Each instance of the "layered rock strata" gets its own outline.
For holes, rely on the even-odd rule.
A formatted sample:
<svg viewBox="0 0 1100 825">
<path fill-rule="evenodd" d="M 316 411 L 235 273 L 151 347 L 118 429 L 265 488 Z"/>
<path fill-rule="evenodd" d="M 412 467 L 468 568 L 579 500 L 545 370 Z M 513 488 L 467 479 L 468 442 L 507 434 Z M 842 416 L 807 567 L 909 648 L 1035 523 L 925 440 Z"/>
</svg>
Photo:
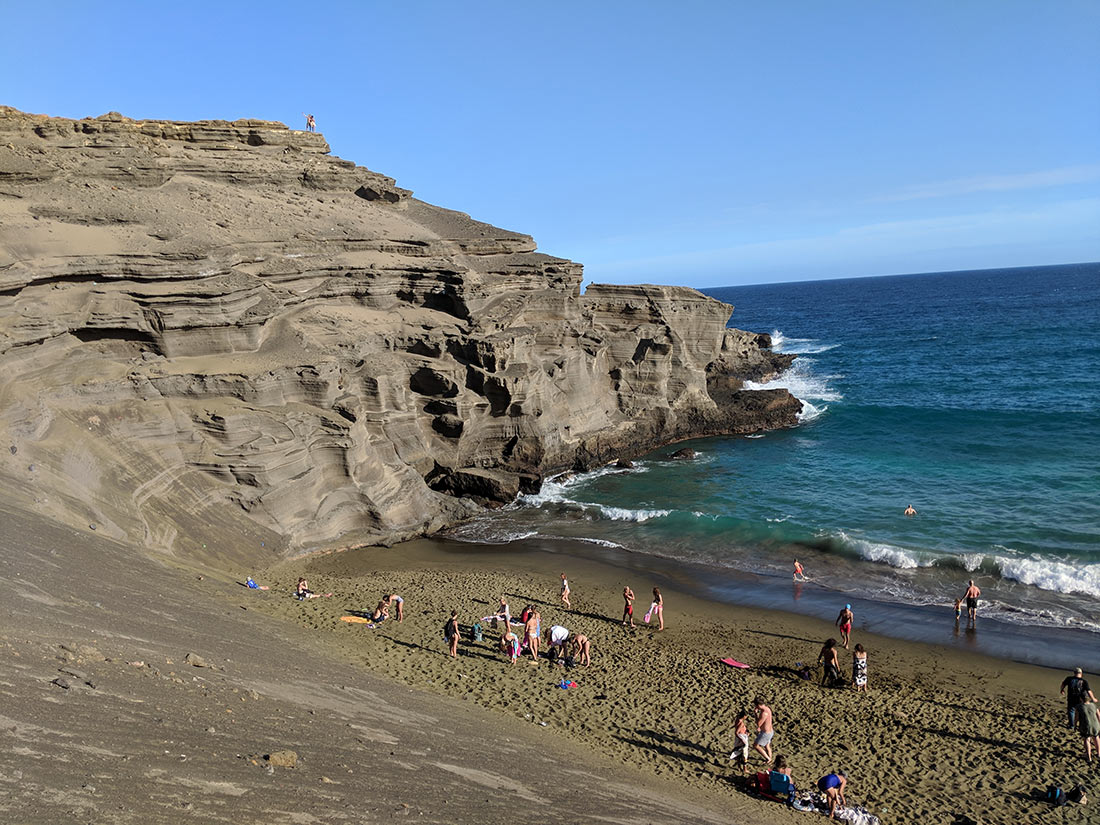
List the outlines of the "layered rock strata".
<svg viewBox="0 0 1100 825">
<path fill-rule="evenodd" d="M 581 295 L 582 266 L 537 252 L 532 239 L 420 201 L 389 178 L 330 155 L 324 137 L 265 121 L 137 122 L 115 114 L 81 121 L 35 116 L 0 106 L 0 435 L 8 445 L 0 478 L 4 493 L 55 519 L 187 558 L 263 552 L 296 553 L 344 544 L 387 542 L 432 531 L 536 486 L 552 470 L 587 467 L 688 437 L 792 426 L 801 404 L 784 390 L 746 391 L 741 383 L 775 375 L 792 357 L 771 352 L 768 337 L 726 328 L 732 308 L 685 287 L 592 285 Z M 207 548 L 204 536 L 240 535 L 242 548 Z"/>
</svg>

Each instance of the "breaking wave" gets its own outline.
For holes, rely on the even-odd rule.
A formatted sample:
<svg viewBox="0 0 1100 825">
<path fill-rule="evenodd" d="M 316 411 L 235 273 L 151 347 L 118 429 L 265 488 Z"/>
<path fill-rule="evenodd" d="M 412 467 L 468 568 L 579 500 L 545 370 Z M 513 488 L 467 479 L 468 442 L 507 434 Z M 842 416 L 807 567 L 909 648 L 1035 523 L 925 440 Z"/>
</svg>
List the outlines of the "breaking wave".
<svg viewBox="0 0 1100 825">
<path fill-rule="evenodd" d="M 779 330 L 774 330 L 771 334 L 773 351 L 794 354 L 819 354 L 837 348 L 840 344 L 824 344 L 814 339 L 791 338 L 786 336 Z"/>
</svg>

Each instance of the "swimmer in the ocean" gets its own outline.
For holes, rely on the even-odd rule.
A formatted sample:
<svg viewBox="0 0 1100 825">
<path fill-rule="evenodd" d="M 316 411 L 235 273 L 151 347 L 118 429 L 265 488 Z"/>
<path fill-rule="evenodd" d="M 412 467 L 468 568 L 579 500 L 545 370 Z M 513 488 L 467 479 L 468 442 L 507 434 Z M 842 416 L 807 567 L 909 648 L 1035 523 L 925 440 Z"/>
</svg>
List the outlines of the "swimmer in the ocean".
<svg viewBox="0 0 1100 825">
<path fill-rule="evenodd" d="M 909 517 L 916 516 L 917 512 L 910 503 L 907 507 L 904 512 L 905 516 Z"/>
</svg>

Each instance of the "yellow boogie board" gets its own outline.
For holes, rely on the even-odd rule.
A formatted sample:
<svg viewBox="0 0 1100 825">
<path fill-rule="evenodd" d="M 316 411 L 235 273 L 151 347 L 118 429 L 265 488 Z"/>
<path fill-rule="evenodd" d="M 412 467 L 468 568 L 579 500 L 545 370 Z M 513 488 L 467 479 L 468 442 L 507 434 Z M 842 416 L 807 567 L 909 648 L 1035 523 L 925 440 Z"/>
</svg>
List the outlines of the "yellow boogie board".
<svg viewBox="0 0 1100 825">
<path fill-rule="evenodd" d="M 358 616 L 353 616 L 350 615 L 341 617 L 341 621 L 352 623 L 370 623 L 370 620 L 366 618 Z"/>
</svg>

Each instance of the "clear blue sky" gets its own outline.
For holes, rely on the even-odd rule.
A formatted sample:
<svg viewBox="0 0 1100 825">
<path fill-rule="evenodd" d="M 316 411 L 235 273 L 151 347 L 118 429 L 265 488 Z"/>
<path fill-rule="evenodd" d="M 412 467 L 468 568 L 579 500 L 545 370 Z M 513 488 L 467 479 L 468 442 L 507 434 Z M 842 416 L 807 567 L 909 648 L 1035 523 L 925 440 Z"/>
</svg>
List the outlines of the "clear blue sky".
<svg viewBox="0 0 1100 825">
<path fill-rule="evenodd" d="M 301 125 L 303 111 L 313 111 L 335 154 L 387 174 L 426 200 L 535 237 L 543 251 L 583 262 L 588 280 L 715 285 L 1100 260 L 1100 0 L 736 1 L 455 2 L 63 3 L 5 3 L 5 47 L 0 53 L 0 102 L 28 111 L 82 118 L 115 109 L 131 117 L 184 119 L 258 117 Z"/>
</svg>

